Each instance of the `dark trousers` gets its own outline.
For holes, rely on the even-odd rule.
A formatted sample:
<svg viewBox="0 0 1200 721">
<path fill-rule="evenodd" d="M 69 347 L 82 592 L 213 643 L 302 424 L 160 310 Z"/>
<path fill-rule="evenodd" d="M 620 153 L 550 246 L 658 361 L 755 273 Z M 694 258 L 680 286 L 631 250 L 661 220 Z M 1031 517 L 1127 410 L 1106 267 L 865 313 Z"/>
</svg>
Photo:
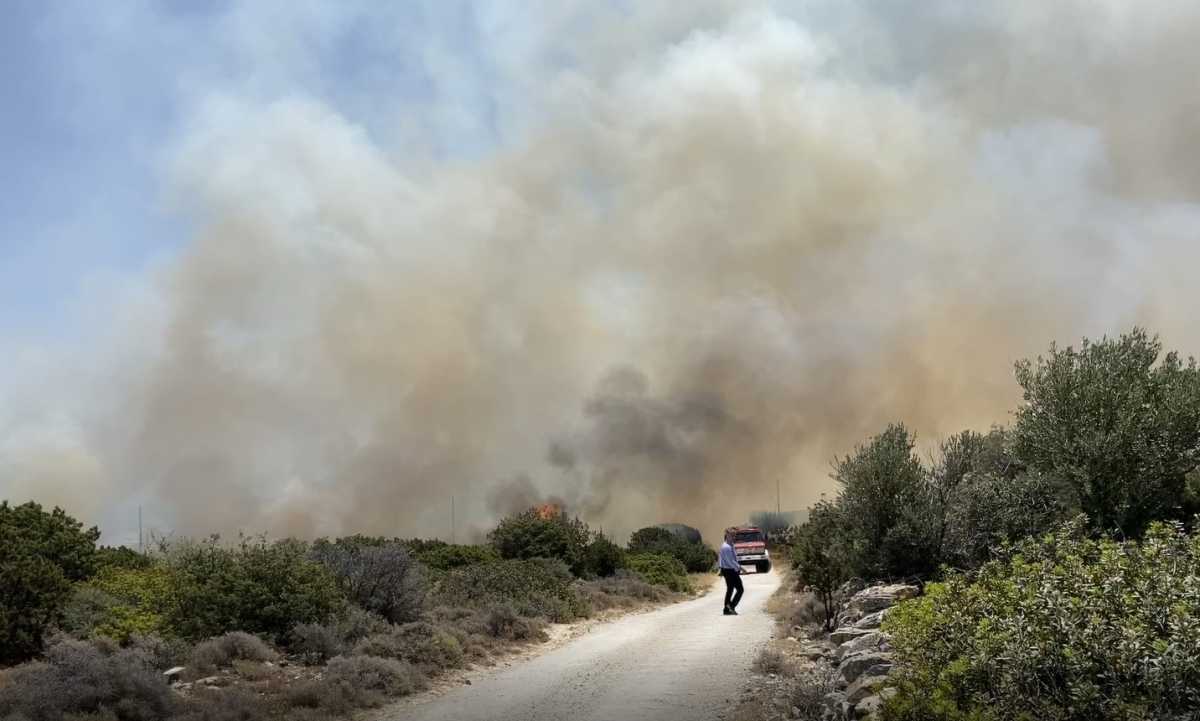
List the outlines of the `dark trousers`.
<svg viewBox="0 0 1200 721">
<path fill-rule="evenodd" d="M 744 590 L 739 571 L 728 569 L 721 569 L 720 572 L 726 582 L 725 607 L 735 609 L 741 598 Z"/>
</svg>

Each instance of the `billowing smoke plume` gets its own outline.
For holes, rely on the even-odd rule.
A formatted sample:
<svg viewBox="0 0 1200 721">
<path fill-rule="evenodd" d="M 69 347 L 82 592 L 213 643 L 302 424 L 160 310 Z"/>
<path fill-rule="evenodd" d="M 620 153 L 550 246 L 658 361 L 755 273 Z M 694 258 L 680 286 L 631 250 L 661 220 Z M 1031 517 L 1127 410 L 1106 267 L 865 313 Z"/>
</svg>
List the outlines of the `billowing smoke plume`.
<svg viewBox="0 0 1200 721">
<path fill-rule="evenodd" d="M 1195 148 L 1200 5 L 1182 2 L 946 2 L 820 2 L 748 7 L 743 3 L 657 3 L 595 16 L 549 6 L 535 39 L 499 59 L 500 146 L 434 162 L 413 157 L 327 103 L 304 96 L 210 98 L 185 130 L 174 158 L 175 191 L 200 229 L 193 242 L 151 278 L 139 313 L 106 333 L 107 354 L 73 391 L 88 400 L 35 426 L 11 421 L 0 454 L 0 495 L 40 497 L 97 512 L 145 502 L 161 527 L 188 533 L 241 529 L 310 535 L 353 532 L 449 536 L 451 496 L 461 534 L 525 503 L 553 499 L 615 534 L 660 520 L 690 523 L 707 534 L 774 503 L 779 480 L 785 508 L 800 508 L 830 489 L 829 461 L 893 419 L 906 420 L 928 443 L 959 429 L 1003 423 L 1018 398 L 1010 364 L 1049 344 L 1148 324 L 1172 347 L 1195 351 L 1200 170 Z"/>
</svg>

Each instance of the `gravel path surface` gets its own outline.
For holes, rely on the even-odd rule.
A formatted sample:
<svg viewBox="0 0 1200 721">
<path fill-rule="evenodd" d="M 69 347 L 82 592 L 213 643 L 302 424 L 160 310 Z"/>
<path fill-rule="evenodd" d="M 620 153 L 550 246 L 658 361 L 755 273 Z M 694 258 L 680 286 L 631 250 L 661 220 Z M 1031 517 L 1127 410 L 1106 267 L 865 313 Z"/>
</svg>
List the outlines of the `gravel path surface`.
<svg viewBox="0 0 1200 721">
<path fill-rule="evenodd" d="M 723 719 L 738 700 L 740 691 L 746 687 L 749 669 L 758 651 L 771 636 L 774 622 L 764 609 L 766 601 L 780 583 L 778 574 L 743 575 L 746 592 L 736 617 L 721 615 L 723 582 L 701 598 L 607 623 L 555 650 L 516 665 L 494 671 L 436 698 L 417 699 L 394 707 L 376 717 L 388 721 L 694 721 Z"/>
</svg>

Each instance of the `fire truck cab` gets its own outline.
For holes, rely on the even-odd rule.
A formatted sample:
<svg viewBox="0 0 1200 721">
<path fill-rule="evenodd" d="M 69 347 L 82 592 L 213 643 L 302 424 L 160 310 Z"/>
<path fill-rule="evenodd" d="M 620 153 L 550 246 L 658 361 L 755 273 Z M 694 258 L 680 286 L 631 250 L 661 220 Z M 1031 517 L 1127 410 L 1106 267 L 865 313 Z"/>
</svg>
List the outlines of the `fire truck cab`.
<svg viewBox="0 0 1200 721">
<path fill-rule="evenodd" d="M 749 526 L 734 528 L 733 546 L 738 560 L 741 565 L 753 565 L 758 573 L 765 573 L 770 571 L 771 565 L 770 557 L 766 545 L 766 535 L 760 528 Z"/>
</svg>

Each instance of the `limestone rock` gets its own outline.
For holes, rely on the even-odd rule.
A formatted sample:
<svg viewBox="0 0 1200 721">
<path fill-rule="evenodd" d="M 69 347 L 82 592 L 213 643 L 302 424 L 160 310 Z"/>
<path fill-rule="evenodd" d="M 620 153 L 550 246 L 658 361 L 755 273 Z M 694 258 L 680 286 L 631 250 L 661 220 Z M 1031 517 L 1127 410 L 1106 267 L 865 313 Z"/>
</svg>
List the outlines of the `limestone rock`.
<svg viewBox="0 0 1200 721">
<path fill-rule="evenodd" d="M 871 631 L 845 642 L 838 648 L 837 655 L 841 657 L 861 651 L 884 651 L 890 649 L 890 636 L 878 631 Z"/>
<path fill-rule="evenodd" d="M 886 665 L 889 670 L 893 659 L 890 653 L 877 651 L 862 651 L 844 656 L 839 667 L 840 676 L 847 684 L 852 683 L 867 670 L 877 665 Z"/>
<path fill-rule="evenodd" d="M 869 634 L 874 632 L 869 630 L 856 628 L 849 626 L 835 629 L 830 635 L 830 640 L 837 645 L 841 645 L 856 638 Z"/>
</svg>

